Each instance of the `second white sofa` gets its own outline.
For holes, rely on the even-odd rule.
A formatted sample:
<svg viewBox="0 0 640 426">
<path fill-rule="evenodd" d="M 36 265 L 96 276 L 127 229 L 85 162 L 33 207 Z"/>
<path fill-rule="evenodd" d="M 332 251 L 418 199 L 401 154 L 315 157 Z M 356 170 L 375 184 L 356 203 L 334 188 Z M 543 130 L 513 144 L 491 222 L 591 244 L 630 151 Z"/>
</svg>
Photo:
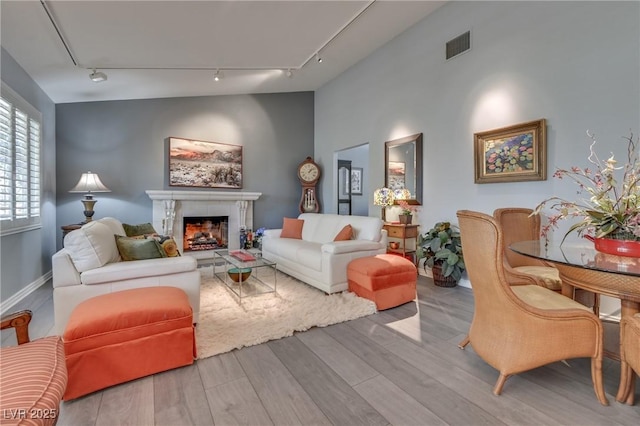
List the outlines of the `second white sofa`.
<svg viewBox="0 0 640 426">
<path fill-rule="evenodd" d="M 348 289 L 347 274 L 347 265 L 354 259 L 386 253 L 387 241 L 387 231 L 382 229 L 383 223 L 380 219 L 372 217 L 329 214 L 302 213 L 298 218 L 304 221 L 301 239 L 289 238 L 281 238 L 281 229 L 266 230 L 262 242 L 262 254 L 264 258 L 277 263 L 277 269 L 327 293 L 341 292 Z M 346 241 L 334 241 L 335 236 L 347 225 L 351 225 L 353 232 L 353 239 Z"/>
</svg>

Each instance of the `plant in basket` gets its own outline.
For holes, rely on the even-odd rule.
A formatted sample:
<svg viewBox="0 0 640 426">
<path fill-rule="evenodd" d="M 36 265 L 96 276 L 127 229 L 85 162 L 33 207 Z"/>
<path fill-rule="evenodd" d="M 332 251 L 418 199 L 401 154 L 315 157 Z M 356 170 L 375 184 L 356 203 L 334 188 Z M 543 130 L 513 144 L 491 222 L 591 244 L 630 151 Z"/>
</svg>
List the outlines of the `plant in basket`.
<svg viewBox="0 0 640 426">
<path fill-rule="evenodd" d="M 548 217 L 548 223 L 541 228 L 541 236 L 546 239 L 551 229 L 558 228 L 559 221 L 569 219 L 578 221 L 571 226 L 562 239 L 562 243 L 570 233 L 575 232 L 595 242 L 596 250 L 623 255 L 640 255 L 640 188 L 638 184 L 640 177 L 640 159 L 637 152 L 638 138 L 634 143 L 633 134 L 624 138 L 627 143 L 627 162 L 620 167 L 612 154 L 607 160 L 601 160 L 595 152 L 596 138 L 588 132 L 586 133 L 592 139 L 588 160 L 594 168 L 572 167 L 568 169 L 557 169 L 553 177 L 560 179 L 567 178 L 573 180 L 578 186 L 578 194 L 584 195 L 580 200 L 570 201 L 555 196 L 544 200 L 535 208 L 533 214 L 540 214 L 545 208 L 554 211 Z"/>
<path fill-rule="evenodd" d="M 458 228 L 448 222 L 438 222 L 429 230 L 418 237 L 418 259 L 425 258 L 424 267 L 426 272 L 427 267 L 431 268 L 434 276 L 434 281 L 436 285 L 445 286 L 455 286 L 460 279 L 465 268 L 462 249 L 460 233 Z"/>
</svg>

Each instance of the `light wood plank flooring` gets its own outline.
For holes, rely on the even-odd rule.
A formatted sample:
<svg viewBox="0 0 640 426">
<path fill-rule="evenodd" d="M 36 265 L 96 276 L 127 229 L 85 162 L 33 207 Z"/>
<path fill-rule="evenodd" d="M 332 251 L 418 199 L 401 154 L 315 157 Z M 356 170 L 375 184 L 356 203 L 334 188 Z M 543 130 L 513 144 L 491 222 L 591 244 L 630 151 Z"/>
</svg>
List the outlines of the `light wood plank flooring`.
<svg viewBox="0 0 640 426">
<path fill-rule="evenodd" d="M 59 425 L 324 425 L 640 425 L 640 402 L 632 407 L 617 403 L 615 397 L 619 375 L 619 362 L 605 359 L 604 376 L 609 407 L 600 406 L 594 394 L 590 376 L 590 361 L 586 359 L 569 360 L 568 364 L 556 363 L 510 378 L 501 396 L 493 396 L 492 389 L 498 374 L 478 357 L 470 345 L 463 351 L 456 346 L 467 332 L 473 313 L 473 293 L 467 288 L 438 288 L 428 278 L 420 276 L 417 301 L 364 318 L 323 328 L 317 328 L 282 339 L 197 361 L 193 365 L 133 381 L 62 404 Z M 28 308 L 35 312 L 30 331 L 32 339 L 50 334 L 53 326 L 52 288 L 48 282 L 13 309 Z M 2 331 L 2 346 L 15 344 L 14 335 Z"/>
</svg>

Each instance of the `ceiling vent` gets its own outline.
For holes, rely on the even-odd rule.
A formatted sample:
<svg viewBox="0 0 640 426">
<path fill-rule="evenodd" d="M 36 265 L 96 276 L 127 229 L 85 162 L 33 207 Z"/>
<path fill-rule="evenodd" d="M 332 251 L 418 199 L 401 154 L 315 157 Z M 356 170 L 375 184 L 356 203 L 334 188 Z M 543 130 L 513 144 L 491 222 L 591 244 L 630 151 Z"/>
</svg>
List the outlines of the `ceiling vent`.
<svg viewBox="0 0 640 426">
<path fill-rule="evenodd" d="M 446 59 L 448 60 L 470 49 L 470 31 L 467 32 L 451 40 L 446 43 Z"/>
</svg>

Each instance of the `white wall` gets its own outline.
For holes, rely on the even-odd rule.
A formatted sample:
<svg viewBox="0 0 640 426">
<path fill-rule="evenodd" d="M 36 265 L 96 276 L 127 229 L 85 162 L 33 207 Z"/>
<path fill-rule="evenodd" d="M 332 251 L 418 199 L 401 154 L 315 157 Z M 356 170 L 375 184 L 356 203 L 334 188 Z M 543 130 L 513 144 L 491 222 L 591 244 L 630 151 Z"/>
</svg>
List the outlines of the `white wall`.
<svg viewBox="0 0 640 426">
<path fill-rule="evenodd" d="M 381 186 L 384 180 L 384 141 L 420 132 L 424 132 L 424 205 L 418 218 L 423 227 L 441 220 L 454 220 L 457 209 L 471 209 L 488 212 L 499 206 L 533 206 L 552 194 L 573 198 L 576 188 L 570 183 L 551 178 L 556 166 L 587 165 L 589 141 L 584 133 L 589 128 L 599 136 L 598 147 L 604 156 L 613 150 L 622 159 L 627 145 L 621 140 L 631 129 L 640 134 L 640 4 L 636 2 L 450 2 L 315 93 L 315 157 L 329 166 L 334 152 L 354 143 L 370 142 L 370 188 Z M 473 155 L 473 133 L 541 118 L 547 118 L 548 180 L 537 182 L 488 184 L 474 184 Z M 472 30 L 472 49 L 448 62 L 444 58 L 444 42 L 468 30 Z M 335 199 L 332 185 L 323 185 L 322 198 L 326 201 Z M 380 215 L 369 193 L 369 214 Z M 326 176 L 336 175 L 327 170 Z"/>
<path fill-rule="evenodd" d="M 424 132 L 424 204 L 417 219 L 424 231 L 440 220 L 456 221 L 456 210 L 469 209 L 490 213 L 497 207 L 515 206 L 532 207 L 551 195 L 574 199 L 577 187 L 569 182 L 552 178 L 555 167 L 586 166 L 590 140 L 585 137 L 588 128 L 598 136 L 598 151 L 607 156 L 612 150 L 620 160 L 625 158 L 626 143 L 621 137 L 640 133 L 640 2 L 449 2 L 434 13 L 317 91 L 315 99 L 315 157 L 325 165 L 331 164 L 332 152 L 344 148 L 345 143 L 370 142 L 370 189 L 384 183 L 384 141 L 420 132 Z M 547 119 L 548 177 L 547 181 L 516 183 L 474 184 L 473 133 L 539 119 Z M 472 50 L 445 62 L 445 42 L 471 29 Z M 369 215 L 379 216 L 380 212 L 369 193 Z M 324 185 L 322 195 L 325 200 L 334 198 L 331 185 Z"/>
</svg>

